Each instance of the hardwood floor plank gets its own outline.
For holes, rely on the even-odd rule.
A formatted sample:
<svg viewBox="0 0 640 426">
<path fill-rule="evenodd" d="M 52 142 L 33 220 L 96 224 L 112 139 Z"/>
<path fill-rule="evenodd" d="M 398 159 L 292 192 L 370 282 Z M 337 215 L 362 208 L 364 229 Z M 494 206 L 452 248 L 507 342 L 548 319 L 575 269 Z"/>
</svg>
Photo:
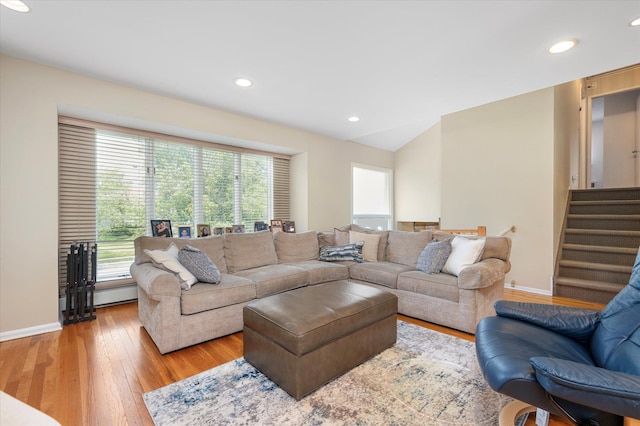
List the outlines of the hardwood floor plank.
<svg viewBox="0 0 640 426">
<path fill-rule="evenodd" d="M 142 398 L 142 394 L 241 357 L 243 348 L 242 333 L 237 333 L 167 354 L 162 356 L 138 320 L 137 302 L 97 309 L 97 320 L 64 326 L 60 331 L 0 343 L 0 389 L 39 409 L 65 425 L 151 425 L 152 421 Z M 569 299 L 544 296 L 506 289 L 504 298 L 511 300 L 601 309 L 602 305 Z M 475 340 L 473 335 L 400 315 L 399 319 L 440 332 L 471 341 Z M 565 421 L 552 417 L 550 426 L 569 425 Z M 536 425 L 530 418 L 526 425 Z"/>
</svg>

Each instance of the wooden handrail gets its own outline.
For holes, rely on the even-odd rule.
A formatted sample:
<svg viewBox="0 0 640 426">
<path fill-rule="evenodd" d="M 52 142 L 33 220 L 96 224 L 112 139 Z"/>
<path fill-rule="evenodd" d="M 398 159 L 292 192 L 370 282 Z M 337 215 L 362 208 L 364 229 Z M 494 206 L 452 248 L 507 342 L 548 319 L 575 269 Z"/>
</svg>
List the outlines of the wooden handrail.
<svg viewBox="0 0 640 426">
<path fill-rule="evenodd" d="M 456 235 L 468 235 L 485 236 L 487 235 L 486 226 L 479 226 L 475 229 L 442 229 L 434 230 L 434 232 L 437 231 L 448 233 Z"/>
</svg>

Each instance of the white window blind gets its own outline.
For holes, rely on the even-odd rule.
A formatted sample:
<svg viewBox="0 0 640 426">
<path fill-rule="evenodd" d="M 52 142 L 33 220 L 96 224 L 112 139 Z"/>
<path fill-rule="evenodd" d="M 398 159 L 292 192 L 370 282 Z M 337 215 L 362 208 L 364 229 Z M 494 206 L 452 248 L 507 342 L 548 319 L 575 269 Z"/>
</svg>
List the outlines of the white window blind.
<svg viewBox="0 0 640 426">
<path fill-rule="evenodd" d="M 246 232 L 253 232 L 255 220 L 268 222 L 273 217 L 289 219 L 289 160 L 280 156 L 237 149 L 216 144 L 136 131 L 61 117 L 59 126 L 60 202 L 60 284 L 62 292 L 66 281 L 66 250 L 73 241 L 89 241 L 98 243 L 97 281 L 99 287 L 130 282 L 129 267 L 134 258 L 133 241 L 138 236 L 151 234 L 150 219 L 170 220 L 174 236 L 178 237 L 178 227 L 191 226 L 191 235 L 195 238 L 197 224 L 206 223 L 212 227 L 228 227 L 239 224 L 245 225 Z"/>
</svg>

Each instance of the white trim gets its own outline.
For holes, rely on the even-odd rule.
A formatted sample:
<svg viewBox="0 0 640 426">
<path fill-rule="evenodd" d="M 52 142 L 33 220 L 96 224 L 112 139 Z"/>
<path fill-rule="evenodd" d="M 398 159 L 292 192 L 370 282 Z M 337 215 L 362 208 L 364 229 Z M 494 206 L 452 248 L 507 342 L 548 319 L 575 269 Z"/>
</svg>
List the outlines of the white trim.
<svg viewBox="0 0 640 426">
<path fill-rule="evenodd" d="M 504 287 L 507 289 L 515 290 L 532 293 L 548 296 L 552 296 L 552 292 L 549 290 L 542 290 L 537 288 L 525 287 L 519 285 L 517 286 L 513 286 L 509 283 L 505 283 Z"/>
<path fill-rule="evenodd" d="M 60 322 L 53 322 L 55 323 L 44 324 L 26 328 L 4 332 L 0 332 L 0 342 L 21 338 L 28 337 L 41 334 L 63 330 Z"/>
</svg>

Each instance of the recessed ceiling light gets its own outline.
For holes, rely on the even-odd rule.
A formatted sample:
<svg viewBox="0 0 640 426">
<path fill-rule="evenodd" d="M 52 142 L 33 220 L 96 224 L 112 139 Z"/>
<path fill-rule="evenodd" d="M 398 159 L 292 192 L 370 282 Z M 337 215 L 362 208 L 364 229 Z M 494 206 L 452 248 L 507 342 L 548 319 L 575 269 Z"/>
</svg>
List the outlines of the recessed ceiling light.
<svg viewBox="0 0 640 426">
<path fill-rule="evenodd" d="M 356 122 L 360 120 L 360 118 L 356 116 L 352 116 L 347 119 L 350 122 Z"/>
<path fill-rule="evenodd" d="M 23 2 L 19 0 L 0 0 L 0 5 L 1 5 L 18 12 L 27 12 L 30 10 L 28 6 Z"/>
<path fill-rule="evenodd" d="M 640 26 L 640 17 L 637 17 L 637 18 L 631 21 L 629 25 L 633 27 L 638 26 Z"/>
<path fill-rule="evenodd" d="M 577 44 L 577 40 L 563 40 L 551 46 L 548 50 L 549 53 L 561 53 L 567 51 L 572 48 Z"/>
<path fill-rule="evenodd" d="M 236 78 L 234 81 L 234 82 L 237 86 L 244 87 L 248 87 L 253 85 L 251 84 L 253 84 L 251 80 L 244 78 Z"/>
</svg>

